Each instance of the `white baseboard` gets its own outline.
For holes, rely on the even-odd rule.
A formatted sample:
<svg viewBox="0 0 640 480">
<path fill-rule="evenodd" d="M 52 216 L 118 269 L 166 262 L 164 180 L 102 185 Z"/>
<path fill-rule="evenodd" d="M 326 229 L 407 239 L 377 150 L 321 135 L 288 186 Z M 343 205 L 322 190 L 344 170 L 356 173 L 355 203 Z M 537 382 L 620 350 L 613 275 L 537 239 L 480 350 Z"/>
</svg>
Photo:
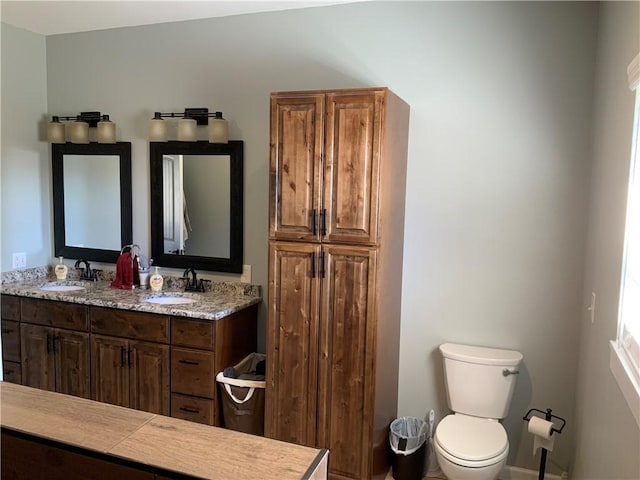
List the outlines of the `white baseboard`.
<svg viewBox="0 0 640 480">
<path fill-rule="evenodd" d="M 539 475 L 539 471 L 530 470 L 512 466 L 507 465 L 503 469 L 498 478 L 498 480 L 537 480 Z M 565 477 L 561 477 L 560 475 L 551 474 L 546 472 L 544 476 L 545 480 L 565 480 Z"/>
</svg>

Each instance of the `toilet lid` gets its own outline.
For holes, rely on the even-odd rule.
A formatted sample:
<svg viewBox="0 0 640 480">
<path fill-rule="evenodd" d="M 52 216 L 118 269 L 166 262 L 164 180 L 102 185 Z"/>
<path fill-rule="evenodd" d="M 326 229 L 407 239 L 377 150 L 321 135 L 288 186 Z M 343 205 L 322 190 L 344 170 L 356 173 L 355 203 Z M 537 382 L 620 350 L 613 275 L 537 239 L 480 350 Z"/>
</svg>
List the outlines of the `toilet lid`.
<svg viewBox="0 0 640 480">
<path fill-rule="evenodd" d="M 447 416 L 438 424 L 435 434 L 435 439 L 444 451 L 461 460 L 476 461 L 486 460 L 501 455 L 508 447 L 508 441 L 506 433 L 503 427 L 498 421 L 457 414 Z"/>
</svg>

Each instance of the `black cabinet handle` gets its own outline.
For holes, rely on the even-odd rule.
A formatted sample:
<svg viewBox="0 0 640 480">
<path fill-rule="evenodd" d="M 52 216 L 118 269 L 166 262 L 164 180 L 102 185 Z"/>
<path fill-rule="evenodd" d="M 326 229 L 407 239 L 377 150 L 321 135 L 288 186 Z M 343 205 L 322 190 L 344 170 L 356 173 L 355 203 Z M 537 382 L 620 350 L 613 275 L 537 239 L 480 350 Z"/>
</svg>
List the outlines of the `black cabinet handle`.
<svg viewBox="0 0 640 480">
<path fill-rule="evenodd" d="M 317 210 L 314 208 L 312 211 L 312 234 L 315 236 L 317 233 Z"/>
<path fill-rule="evenodd" d="M 7 334 L 12 332 L 12 329 L 6 328 L 2 328 L 2 330 L 1 330 L 3 334 Z"/>
<path fill-rule="evenodd" d="M 321 215 L 320 216 L 322 224 L 322 231 L 321 235 L 324 237 L 327 233 L 327 209 L 323 207 Z"/>
<path fill-rule="evenodd" d="M 200 412 L 200 410 L 189 407 L 180 407 L 179 409 L 182 411 L 189 413 L 199 414 Z"/>
<path fill-rule="evenodd" d="M 319 255 L 321 255 L 320 262 L 320 274 L 321 278 L 324 278 L 325 276 L 325 264 L 324 266 L 325 260 L 325 253 L 324 251 Z"/>
<path fill-rule="evenodd" d="M 51 335 L 48 333 L 47 332 L 46 341 L 47 354 L 50 354 L 52 349 L 51 344 Z"/>
<path fill-rule="evenodd" d="M 125 365 L 125 360 L 126 350 L 124 346 L 122 346 L 121 349 L 121 367 L 124 367 Z"/>
<path fill-rule="evenodd" d="M 128 365 L 130 369 L 132 366 L 132 352 L 130 347 L 127 352 L 127 355 Z"/>
<path fill-rule="evenodd" d="M 54 355 L 57 351 L 57 347 L 56 342 L 59 342 L 59 336 L 55 335 L 57 336 L 52 336 L 52 348 Z"/>
<path fill-rule="evenodd" d="M 311 255 L 311 277 L 314 278 L 315 278 L 316 274 L 315 257 L 315 252 L 312 252 Z"/>
<path fill-rule="evenodd" d="M 195 361 L 188 360 L 182 359 L 178 360 L 178 362 L 183 364 L 190 365 L 199 365 L 199 362 Z"/>
</svg>

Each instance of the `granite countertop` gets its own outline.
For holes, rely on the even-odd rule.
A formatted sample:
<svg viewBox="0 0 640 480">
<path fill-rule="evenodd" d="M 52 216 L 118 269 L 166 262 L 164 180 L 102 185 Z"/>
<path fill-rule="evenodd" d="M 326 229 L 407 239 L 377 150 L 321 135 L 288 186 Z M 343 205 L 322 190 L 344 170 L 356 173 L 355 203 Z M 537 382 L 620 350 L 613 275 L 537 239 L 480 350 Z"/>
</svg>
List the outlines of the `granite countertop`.
<svg viewBox="0 0 640 480">
<path fill-rule="evenodd" d="M 260 286 L 242 283 L 212 281 L 205 292 L 184 292 L 184 280 L 173 277 L 165 277 L 166 288 L 159 292 L 140 289 L 126 290 L 110 288 L 110 279 L 96 282 L 75 280 L 56 281 L 38 271 L 35 275 L 24 275 L 19 278 L 4 279 L 0 289 L 1 294 L 66 302 L 126 310 L 211 320 L 217 320 L 261 302 Z M 159 296 L 175 296 L 192 298 L 196 302 L 181 304 L 159 304 L 146 302 L 145 299 Z M 48 285 L 82 286 L 81 290 L 58 291 L 42 290 L 42 287 Z"/>
</svg>

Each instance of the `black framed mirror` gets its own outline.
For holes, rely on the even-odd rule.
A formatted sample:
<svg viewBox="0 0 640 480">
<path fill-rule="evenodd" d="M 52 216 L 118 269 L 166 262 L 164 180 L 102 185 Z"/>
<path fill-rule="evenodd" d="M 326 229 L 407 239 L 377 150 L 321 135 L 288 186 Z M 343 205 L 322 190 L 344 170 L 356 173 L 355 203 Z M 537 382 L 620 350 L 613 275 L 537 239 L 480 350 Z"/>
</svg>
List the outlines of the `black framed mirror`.
<svg viewBox="0 0 640 480">
<path fill-rule="evenodd" d="M 218 272 L 241 273 L 243 260 L 243 141 L 230 141 L 226 144 L 213 144 L 206 141 L 188 142 L 150 142 L 151 218 L 151 255 L 156 265 L 179 268 L 193 268 Z"/>
<path fill-rule="evenodd" d="M 114 144 L 101 144 L 93 142 L 86 144 L 52 144 L 52 166 L 54 221 L 54 245 L 55 255 L 73 259 L 83 259 L 116 264 L 122 246 L 132 244 L 132 193 L 131 170 L 131 144 L 127 142 L 118 142 Z"/>
</svg>

